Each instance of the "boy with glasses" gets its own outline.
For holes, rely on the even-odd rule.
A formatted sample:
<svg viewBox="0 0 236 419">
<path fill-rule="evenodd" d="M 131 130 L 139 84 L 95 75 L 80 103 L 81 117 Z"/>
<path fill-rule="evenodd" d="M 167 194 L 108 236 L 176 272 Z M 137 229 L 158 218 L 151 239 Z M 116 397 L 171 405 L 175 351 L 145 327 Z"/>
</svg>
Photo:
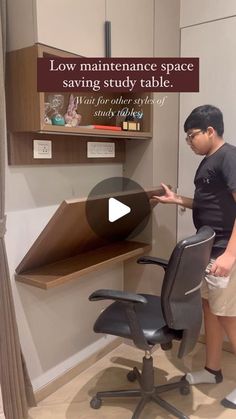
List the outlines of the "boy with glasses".
<svg viewBox="0 0 236 419">
<path fill-rule="evenodd" d="M 206 361 L 204 369 L 186 374 L 186 378 L 190 384 L 211 383 L 220 383 L 223 379 L 221 368 L 221 355 L 224 336 L 226 333 L 236 355 L 236 220 L 236 147 L 225 142 L 223 138 L 224 126 L 222 112 L 216 107 L 209 105 L 203 105 L 194 109 L 185 121 L 184 130 L 187 134 L 186 139 L 187 143 L 196 154 L 205 156 L 198 167 L 194 180 L 195 190 L 193 199 L 178 195 L 172 191 L 164 184 L 161 184 L 165 190 L 165 195 L 161 197 L 153 197 L 157 202 L 177 204 L 193 210 L 193 221 L 197 230 L 204 225 L 209 225 L 214 229 L 216 236 L 208 269 L 208 273 L 205 278 L 202 290 L 206 340 Z M 226 407 L 236 409 L 236 388 L 220 402 Z"/>
</svg>

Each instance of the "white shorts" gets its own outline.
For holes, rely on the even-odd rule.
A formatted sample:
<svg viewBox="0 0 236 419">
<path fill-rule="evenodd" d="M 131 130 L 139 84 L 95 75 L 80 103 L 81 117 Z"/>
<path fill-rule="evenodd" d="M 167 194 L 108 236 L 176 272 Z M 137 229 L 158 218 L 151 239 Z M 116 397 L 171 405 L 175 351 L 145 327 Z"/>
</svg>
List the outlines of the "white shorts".
<svg viewBox="0 0 236 419">
<path fill-rule="evenodd" d="M 213 314 L 220 316 L 227 316 L 231 317 L 236 316 L 236 265 L 235 265 L 229 277 L 214 277 L 213 275 L 207 274 L 203 280 L 201 291 L 202 298 L 207 299 L 209 303 L 210 309 Z M 209 268 L 214 261 L 212 258 L 208 266 Z"/>
</svg>

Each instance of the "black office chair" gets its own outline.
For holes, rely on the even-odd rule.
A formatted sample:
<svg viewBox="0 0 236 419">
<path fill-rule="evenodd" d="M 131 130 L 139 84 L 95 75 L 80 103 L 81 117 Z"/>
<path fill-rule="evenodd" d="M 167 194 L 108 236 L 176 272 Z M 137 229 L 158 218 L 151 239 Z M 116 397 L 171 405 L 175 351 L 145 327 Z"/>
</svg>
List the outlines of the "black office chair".
<svg viewBox="0 0 236 419">
<path fill-rule="evenodd" d="M 208 263 L 215 234 L 210 227 L 204 226 L 193 236 L 179 242 L 176 246 L 168 262 L 154 257 L 146 256 L 138 259 L 138 263 L 145 264 L 155 264 L 164 268 L 165 273 L 160 297 L 155 295 L 143 294 L 136 294 L 113 290 L 98 290 L 90 295 L 89 300 L 94 301 L 106 299 L 116 300 L 102 312 L 95 323 L 94 328 L 95 333 L 103 333 L 131 339 L 137 347 L 145 351 L 141 374 L 136 367 L 126 375 L 129 381 L 138 381 L 141 388 L 116 391 L 106 391 L 98 392 L 92 399 L 90 404 L 92 408 L 97 409 L 101 406 L 102 399 L 108 397 L 141 397 L 131 419 L 138 419 L 147 401 L 154 401 L 176 417 L 186 419 L 186 416 L 159 396 L 160 393 L 177 388 L 183 394 L 189 394 L 190 390 L 188 381 L 183 378 L 177 382 L 159 386 L 154 386 L 154 376 L 153 359 L 151 355 L 151 350 L 156 344 L 160 344 L 163 350 L 171 349 L 173 339 L 181 341 L 177 357 L 181 358 L 193 349 L 198 339 L 202 320 L 202 311 L 200 289 L 205 270 Z"/>
</svg>

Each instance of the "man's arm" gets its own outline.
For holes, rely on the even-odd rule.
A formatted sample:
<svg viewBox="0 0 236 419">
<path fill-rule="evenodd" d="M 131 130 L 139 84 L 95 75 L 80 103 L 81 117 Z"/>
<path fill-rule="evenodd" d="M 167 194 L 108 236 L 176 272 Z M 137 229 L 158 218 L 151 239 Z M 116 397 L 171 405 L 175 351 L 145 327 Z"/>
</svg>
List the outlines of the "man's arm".
<svg viewBox="0 0 236 419">
<path fill-rule="evenodd" d="M 211 269 L 211 273 L 216 276 L 228 276 L 234 265 L 236 261 L 236 220 L 235 218 L 234 226 L 227 246 L 224 253 L 216 259 L 215 263 L 213 264 Z M 236 203 L 236 192 L 233 192 L 233 196 Z"/>
<path fill-rule="evenodd" d="M 176 194 L 177 200 L 176 204 L 182 206 L 186 208 L 192 209 L 193 207 L 193 199 L 188 197 L 177 195 Z"/>
</svg>

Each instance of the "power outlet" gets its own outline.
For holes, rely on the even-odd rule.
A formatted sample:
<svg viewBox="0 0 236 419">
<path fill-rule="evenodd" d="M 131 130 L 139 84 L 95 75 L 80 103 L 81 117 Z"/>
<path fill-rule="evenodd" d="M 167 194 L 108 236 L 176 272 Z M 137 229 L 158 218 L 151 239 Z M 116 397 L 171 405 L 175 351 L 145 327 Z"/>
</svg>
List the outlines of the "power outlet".
<svg viewBox="0 0 236 419">
<path fill-rule="evenodd" d="M 33 140 L 33 158 L 36 159 L 51 159 L 52 157 L 52 141 L 50 140 Z"/>
<path fill-rule="evenodd" d="M 115 143 L 109 142 L 87 142 L 87 157 L 90 158 L 115 158 Z"/>
</svg>

